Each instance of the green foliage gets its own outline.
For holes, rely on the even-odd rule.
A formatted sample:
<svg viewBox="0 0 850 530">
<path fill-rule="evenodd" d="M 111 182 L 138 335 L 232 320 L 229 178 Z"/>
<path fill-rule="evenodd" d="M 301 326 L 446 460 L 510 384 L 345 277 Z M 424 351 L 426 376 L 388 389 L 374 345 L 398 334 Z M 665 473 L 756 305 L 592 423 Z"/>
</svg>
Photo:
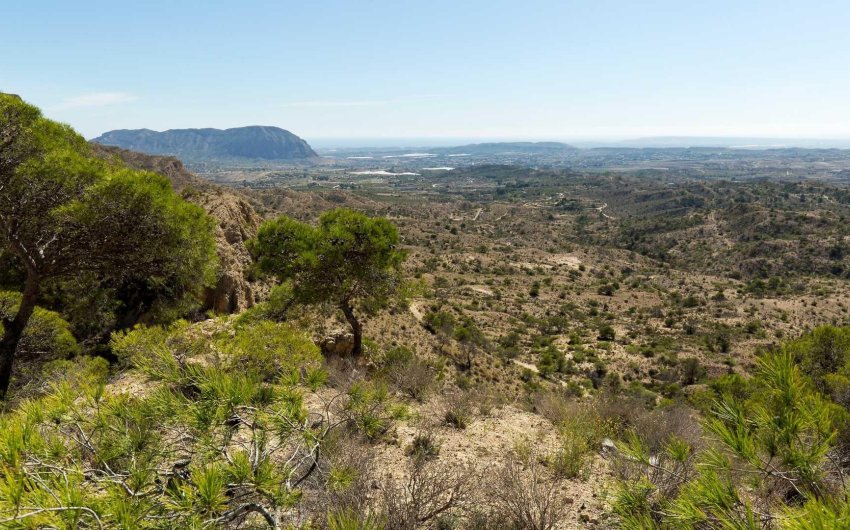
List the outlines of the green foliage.
<svg viewBox="0 0 850 530">
<path fill-rule="evenodd" d="M 255 305 L 239 314 L 236 320 L 235 327 L 239 327 L 260 321 L 269 320 L 281 322 L 286 321 L 290 318 L 295 306 L 295 301 L 293 295 L 291 281 L 286 281 L 273 287 L 269 294 L 268 299 Z"/>
<path fill-rule="evenodd" d="M 61 359 L 45 363 L 41 368 L 40 379 L 48 389 L 58 384 L 66 384 L 73 388 L 84 389 L 93 389 L 98 392 L 107 379 L 110 367 L 108 361 L 102 357 L 78 356 L 71 359 Z"/>
<path fill-rule="evenodd" d="M 79 249 L 104 256 L 104 266 L 112 268 L 107 274 L 127 275 L 120 287 L 133 286 L 148 294 L 161 294 L 155 299 L 180 300 L 185 296 L 196 294 L 205 286 L 211 284 L 215 277 L 215 245 L 212 236 L 212 221 L 201 208 L 183 200 L 173 192 L 170 182 L 158 174 L 111 167 L 105 169 L 106 174 L 94 185 L 87 190 L 83 200 L 66 204 L 61 210 L 66 224 L 70 222 L 87 233 L 79 237 L 90 238 L 91 227 L 107 224 L 111 231 L 103 242 L 90 249 Z M 154 305 L 151 310 L 165 311 Z"/>
<path fill-rule="evenodd" d="M 284 280 L 293 278 L 293 294 L 300 302 L 311 303 L 333 301 L 343 298 L 351 300 L 357 299 L 364 308 L 380 306 L 398 285 L 397 273 L 406 254 L 397 248 L 399 244 L 398 232 L 390 222 L 382 218 L 370 218 L 362 214 L 344 209 L 336 209 L 322 215 L 316 228 L 285 217 L 263 223 L 252 246 L 260 270 Z"/>
<path fill-rule="evenodd" d="M 363 515 L 357 513 L 352 510 L 346 510 L 339 512 L 333 512 L 328 515 L 328 530 L 383 530 L 385 527 L 382 521 L 378 517 L 371 514 Z"/>
<path fill-rule="evenodd" d="M 405 451 L 407 455 L 415 459 L 429 459 L 434 458 L 439 454 L 440 448 L 440 444 L 432 434 L 428 433 L 424 433 L 420 434 L 417 434 Z"/>
<path fill-rule="evenodd" d="M 465 318 L 454 327 L 452 333 L 452 337 L 460 343 L 476 346 L 484 346 L 486 343 L 486 339 L 484 335 L 471 318 Z"/>
<path fill-rule="evenodd" d="M 821 326 L 797 340 L 792 341 L 785 345 L 785 349 L 799 364 L 804 373 L 811 377 L 816 388 L 823 393 L 840 398 L 840 386 L 850 375 L 850 328 L 846 327 Z"/>
<path fill-rule="evenodd" d="M 415 278 L 402 281 L 397 288 L 395 295 L 396 302 L 401 307 L 407 309 L 412 298 L 423 297 L 428 295 L 429 289 L 426 281 L 422 278 L 416 279 Z"/>
<path fill-rule="evenodd" d="M 169 327 L 138 328 L 115 336 L 112 345 L 125 361 L 138 366 L 155 381 L 141 396 L 105 389 L 106 365 L 104 360 L 81 357 L 52 366 L 51 390 L 41 398 L 21 403 L 17 409 L 0 417 L 0 525 L 17 524 L 12 528 L 158 528 L 255 527 L 263 518 L 270 527 L 300 499 L 299 483 L 310 473 L 329 424 L 326 418 L 314 424 L 307 420 L 299 385 L 286 375 L 290 364 L 318 361 L 318 352 L 304 348 L 302 337 L 282 325 L 258 326 L 236 334 L 232 350 L 218 351 L 203 339 L 203 330 L 181 322 Z M 258 362 L 245 357 L 244 348 L 262 349 L 257 355 L 274 369 L 236 368 Z M 271 373 L 277 375 L 268 383 L 261 376 Z"/>
<path fill-rule="evenodd" d="M 198 207 L 186 202 L 176 195 L 167 179 L 151 172 L 135 171 L 94 158 L 84 139 L 68 127 L 43 118 L 38 110 L 13 96 L 0 93 L 0 170 L 0 249 L 13 256 L 16 263 L 25 273 L 21 302 L 15 315 L 7 317 L 0 352 L 0 394 L 6 393 L 19 341 L 42 291 L 48 287 L 61 289 L 76 282 L 93 291 L 105 290 L 128 305 L 123 324 L 130 325 L 144 314 L 149 320 L 172 319 L 196 302 L 204 287 L 214 279 L 216 258 L 211 219 Z"/>
<path fill-rule="evenodd" d="M 393 402 L 386 387 L 382 384 L 374 382 L 358 381 L 351 385 L 347 393 L 348 399 L 344 405 L 342 413 L 348 417 L 349 424 L 368 439 L 373 440 L 378 439 L 388 431 L 395 420 L 401 419 L 407 416 L 407 409 Z"/>
<path fill-rule="evenodd" d="M 550 376 L 556 373 L 565 372 L 568 366 L 564 353 L 554 346 L 549 346 L 540 352 L 536 365 L 541 376 L 546 377 Z"/>
<path fill-rule="evenodd" d="M 606 434 L 602 418 L 586 409 L 564 419 L 559 426 L 560 445 L 551 457 L 553 469 L 558 476 L 570 479 L 586 479 L 590 471 L 590 462 L 592 456 Z"/>
<path fill-rule="evenodd" d="M 835 424 L 838 432 L 835 441 L 838 454 L 845 455 L 850 451 L 850 327 L 821 326 L 784 346 L 784 350 L 798 362 L 803 373 L 810 378 L 815 388 L 827 396 L 839 406 L 835 411 Z"/>
<path fill-rule="evenodd" d="M 683 385 L 692 385 L 702 380 L 706 375 L 706 370 L 696 358 L 691 357 L 681 360 L 679 368 L 681 381 Z"/>
<path fill-rule="evenodd" d="M 75 338 L 71 332 L 69 324 L 57 313 L 36 307 L 18 346 L 18 354 L 28 359 L 44 361 L 69 358 L 80 352 L 80 348 Z M 0 334 L 3 330 L 2 319 L 10 317 L 17 313 L 21 297 L 20 293 L 4 291 L 0 291 Z"/>
<path fill-rule="evenodd" d="M 306 334 L 292 330 L 290 325 L 264 321 L 238 328 L 234 337 L 222 340 L 219 345 L 220 349 L 228 355 L 232 368 L 255 374 L 265 381 L 285 379 L 298 381 L 302 373 L 306 376 L 321 371 L 321 359 L 320 350 Z"/>
<path fill-rule="evenodd" d="M 398 291 L 401 284 L 401 265 L 406 255 L 399 247 L 399 237 L 395 226 L 384 218 L 374 218 L 346 209 L 336 209 L 323 214 L 315 228 L 287 217 L 283 217 L 264 223 L 250 246 L 260 271 L 274 276 L 283 281 L 291 280 L 293 301 L 306 304 L 330 303 L 343 311 L 355 335 L 355 354 L 359 354 L 361 347 L 361 325 L 355 314 L 355 310 L 369 314 L 385 306 Z"/>
<path fill-rule="evenodd" d="M 619 289 L 619 284 L 615 282 L 614 284 L 605 283 L 599 286 L 597 293 L 604 296 L 613 296 L 615 292 Z"/>
<path fill-rule="evenodd" d="M 471 411 L 465 407 L 459 406 L 454 406 L 447 409 L 444 415 L 444 420 L 447 425 L 456 429 L 462 430 L 467 427 L 471 420 Z"/>
<path fill-rule="evenodd" d="M 96 274 L 101 286 L 143 289 L 150 296 L 158 294 L 164 299 L 176 300 L 187 294 L 195 294 L 214 278 L 215 249 L 211 231 L 212 222 L 199 207 L 184 201 L 174 193 L 168 180 L 160 175 L 113 166 L 91 157 L 87 153 L 56 146 L 41 157 L 28 160 L 17 167 L 0 197 L 0 210 L 6 215 L 17 216 L 22 227 L 16 228 L 6 227 L 2 236 L 23 238 L 11 250 L 22 262 L 31 263 L 34 271 L 42 280 L 64 277 L 90 278 L 86 273 Z M 24 204 L 29 205 L 26 212 L 18 209 Z"/>
<path fill-rule="evenodd" d="M 616 333 L 613 327 L 609 325 L 602 325 L 599 329 L 598 339 L 604 341 L 614 341 Z"/>
<path fill-rule="evenodd" d="M 748 402 L 722 400 L 716 408 L 715 417 L 706 425 L 724 444 L 733 449 L 738 457 L 745 460 L 756 469 L 766 472 L 784 468 L 795 478 L 795 487 L 801 495 L 818 498 L 824 495 L 826 487 L 823 482 L 823 462 L 834 436 L 833 409 L 818 393 L 812 391 L 799 369 L 787 353 L 779 353 L 765 358 L 761 363 L 756 397 Z M 771 464 L 766 462 L 766 456 L 774 460 Z"/>
<path fill-rule="evenodd" d="M 846 503 L 840 504 L 813 501 L 808 503 L 800 510 L 789 510 L 786 515 L 781 526 L 782 530 L 826 530 L 847 528 L 850 521 L 850 504 Z"/>
<path fill-rule="evenodd" d="M 400 346 L 387 351 L 379 361 L 378 374 L 383 377 L 397 390 L 416 400 L 423 400 L 433 387 L 436 379 L 440 372 L 439 364 L 426 361 L 416 356 L 411 350 Z"/>
<path fill-rule="evenodd" d="M 195 356 L 206 352 L 207 346 L 200 340 L 193 340 L 188 334 L 189 324 L 183 320 L 167 326 L 139 326 L 133 329 L 113 334 L 110 346 L 119 363 L 124 366 L 135 366 L 148 376 L 157 380 L 174 381 L 179 375 L 179 359 L 186 356 Z"/>
<path fill-rule="evenodd" d="M 770 278 L 766 281 L 759 278 L 751 280 L 747 283 L 744 289 L 745 292 L 753 294 L 757 296 L 780 295 L 787 293 L 789 290 L 781 278 L 775 276 Z"/>
<path fill-rule="evenodd" d="M 764 356 L 744 400 L 732 394 L 740 384 L 730 378 L 716 388 L 723 392 L 705 423 L 706 430 L 713 435 L 715 445 L 694 456 L 688 443 L 675 438 L 669 440 L 660 454 L 651 454 L 641 439 L 633 436 L 621 445 L 625 470 L 614 504 L 623 528 L 761 528 L 765 517 L 780 521 L 779 527 L 796 528 L 811 510 L 832 517 L 822 504 L 829 506 L 843 498 L 843 483 L 835 480 L 836 464 L 828 456 L 835 438 L 835 407 L 813 388 L 788 350 Z"/>
<path fill-rule="evenodd" d="M 454 328 L 456 324 L 456 319 L 451 313 L 444 311 L 436 311 L 425 314 L 424 321 L 427 328 L 434 333 L 439 333 L 450 337 L 454 332 Z"/>
<path fill-rule="evenodd" d="M 122 364 L 131 364 L 153 379 L 176 384 L 187 384 L 193 377 L 197 377 L 198 365 L 187 363 L 186 358 L 202 359 L 229 373 L 237 373 L 259 383 L 276 383 L 294 385 L 305 382 L 314 387 L 322 384 L 325 378 L 319 349 L 306 334 L 294 330 L 287 324 L 261 320 L 251 324 L 238 327 L 234 334 L 211 342 L 207 337 L 192 333 L 189 324 L 183 321 L 167 326 L 140 326 L 132 330 L 114 334 L 111 343 L 112 350 Z"/>
</svg>

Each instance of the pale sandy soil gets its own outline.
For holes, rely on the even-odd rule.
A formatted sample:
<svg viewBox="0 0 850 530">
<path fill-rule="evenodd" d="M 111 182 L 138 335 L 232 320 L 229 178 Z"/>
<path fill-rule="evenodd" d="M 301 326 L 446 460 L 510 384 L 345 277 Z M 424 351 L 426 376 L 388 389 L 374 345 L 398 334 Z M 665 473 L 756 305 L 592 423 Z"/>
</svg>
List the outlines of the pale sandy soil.
<svg viewBox="0 0 850 530">
<path fill-rule="evenodd" d="M 549 421 L 537 415 L 509 405 L 492 411 L 488 417 L 476 417 L 463 431 L 441 425 L 442 408 L 429 402 L 418 411 L 419 417 L 418 421 L 400 423 L 396 429 L 397 445 L 389 445 L 377 456 L 380 469 L 391 470 L 394 476 L 401 478 L 407 457 L 404 453 L 405 449 L 413 440 L 416 435 L 426 430 L 436 437 L 440 444 L 439 461 L 459 466 L 470 465 L 484 473 L 486 488 L 486 477 L 493 474 L 519 444 L 530 444 L 532 450 L 541 456 L 556 450 L 558 445 L 557 433 Z M 565 481 L 561 493 L 563 502 L 569 505 L 566 523 L 561 529 L 568 530 L 588 527 L 578 518 L 583 513 L 592 520 L 598 520 L 602 512 L 605 483 L 610 480 L 610 472 L 606 461 L 597 455 L 593 460 L 590 476 L 586 481 L 578 480 Z"/>
</svg>

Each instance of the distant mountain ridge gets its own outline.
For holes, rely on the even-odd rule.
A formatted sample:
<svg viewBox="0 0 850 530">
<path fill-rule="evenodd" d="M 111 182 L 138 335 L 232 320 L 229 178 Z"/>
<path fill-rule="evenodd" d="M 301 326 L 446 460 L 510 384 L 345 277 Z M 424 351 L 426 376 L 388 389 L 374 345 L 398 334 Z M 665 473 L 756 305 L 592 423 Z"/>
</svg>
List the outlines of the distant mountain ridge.
<svg viewBox="0 0 850 530">
<path fill-rule="evenodd" d="M 462 153 L 478 155 L 514 153 L 523 154 L 545 154 L 579 151 L 576 147 L 564 143 L 558 142 L 545 141 L 543 142 L 493 142 L 472 144 L 450 147 L 444 147 L 433 150 L 437 152 L 451 154 L 457 154 Z"/>
<path fill-rule="evenodd" d="M 243 159 L 248 160 L 297 160 L 302 161 L 319 158 L 307 142 L 289 131 L 274 126 L 247 126 L 222 130 L 213 128 L 191 129 L 175 129 L 159 132 L 147 129 L 109 131 L 91 141 L 92 142 L 155 155 L 171 155 L 190 162 Z"/>
</svg>

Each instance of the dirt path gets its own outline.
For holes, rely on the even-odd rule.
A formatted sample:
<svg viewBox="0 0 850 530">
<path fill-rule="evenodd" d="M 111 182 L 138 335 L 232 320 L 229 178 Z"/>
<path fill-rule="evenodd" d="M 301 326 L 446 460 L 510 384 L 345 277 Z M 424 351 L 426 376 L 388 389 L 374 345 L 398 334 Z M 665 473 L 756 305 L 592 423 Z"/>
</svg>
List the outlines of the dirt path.
<svg viewBox="0 0 850 530">
<path fill-rule="evenodd" d="M 603 203 L 603 205 L 598 207 L 592 208 L 598 211 L 602 216 L 608 219 L 615 219 L 615 218 L 603 212 L 604 209 L 608 207 L 608 203 Z"/>
<path fill-rule="evenodd" d="M 571 255 L 565 254 L 548 257 L 548 260 L 552 263 L 559 265 L 566 265 L 575 270 L 579 269 L 582 263 L 578 257 Z"/>
<path fill-rule="evenodd" d="M 513 362 L 517 365 L 525 369 L 531 370 L 531 371 L 535 373 L 539 373 L 539 371 L 536 365 L 524 362 L 517 359 L 513 359 Z"/>
<path fill-rule="evenodd" d="M 477 292 L 476 293 L 485 295 L 486 296 L 492 296 L 494 295 L 493 291 L 485 287 L 481 286 L 474 285 L 466 286 L 469 291 Z"/>
</svg>

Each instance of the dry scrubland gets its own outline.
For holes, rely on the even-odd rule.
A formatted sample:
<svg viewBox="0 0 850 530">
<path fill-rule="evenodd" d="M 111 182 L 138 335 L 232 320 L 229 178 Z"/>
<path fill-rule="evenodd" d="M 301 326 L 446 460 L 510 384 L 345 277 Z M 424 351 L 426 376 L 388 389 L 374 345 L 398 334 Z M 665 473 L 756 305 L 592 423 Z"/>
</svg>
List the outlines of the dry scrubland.
<svg viewBox="0 0 850 530">
<path fill-rule="evenodd" d="M 786 387 L 759 368 L 758 359 L 818 325 L 847 323 L 847 190 L 823 184 L 676 180 L 541 171 L 495 166 L 441 173 L 433 178 L 343 179 L 351 190 L 327 189 L 319 168 L 295 186 L 260 190 L 219 188 L 200 181 L 175 161 L 104 149 L 101 154 L 166 174 L 183 197 L 204 207 L 217 221 L 216 243 L 224 269 L 206 301 L 211 311 L 193 321 L 114 334 L 109 345 L 110 367 L 100 357 L 84 356 L 22 371 L 4 417 L 3 447 L 31 444 L 34 449 L 14 453 L 29 482 L 0 484 L 0 497 L 8 504 L 15 494 L 49 507 L 49 495 L 77 500 L 74 490 L 101 499 L 96 507 L 0 515 L 2 525 L 189 527 L 472 528 L 656 528 L 661 514 L 675 514 L 686 528 L 715 528 L 722 523 L 716 506 L 689 511 L 708 480 L 694 464 L 723 438 L 722 426 L 703 423 L 721 394 L 745 402 L 747 378 L 761 396 Z M 357 360 L 345 355 L 347 323 L 329 308 L 281 305 L 268 278 L 258 278 L 245 247 L 262 220 L 286 215 L 312 223 L 323 212 L 339 206 L 386 217 L 398 227 L 407 254 L 404 297 L 365 321 L 365 354 Z M 766 477 L 741 441 L 736 461 L 754 468 L 749 490 L 729 508 L 744 519 L 755 511 L 758 525 L 780 528 L 780 506 L 800 507 L 811 486 L 784 462 Z M 835 487 L 846 455 L 829 452 L 833 467 L 828 469 L 808 454 L 818 492 Z M 795 428 L 811 441 L 816 411 L 813 403 Z M 785 394 L 810 404 L 808 391 L 795 383 Z M 103 507 L 125 502 L 125 519 Z M 747 441 L 762 450 L 758 432 Z M 850 354 L 842 338 L 834 351 Z M 645 492 L 643 502 L 623 493 Z M 824 371 L 839 374 L 841 361 Z M 819 383 L 833 390 L 836 378 Z"/>
<path fill-rule="evenodd" d="M 699 447 L 704 441 L 698 410 L 707 410 L 717 394 L 711 383 L 732 373 L 747 376 L 758 371 L 757 357 L 819 325 L 847 323 L 848 313 L 844 255 L 835 250 L 846 245 L 847 191 L 815 184 L 661 182 L 610 176 L 562 175 L 534 187 L 535 171 L 494 167 L 492 173 L 509 172 L 509 176 L 491 177 L 486 169 L 446 176 L 441 190 L 430 183 L 365 181 L 354 185 L 356 192 L 307 192 L 328 200 L 390 218 L 399 228 L 409 255 L 406 271 L 420 284 L 407 303 L 370 320 L 365 328 L 375 353 L 407 348 L 435 372 L 437 381 L 419 389 L 430 376 L 418 364 L 390 377 L 397 393 L 415 412 L 416 421 L 402 422 L 381 457 L 397 465 L 403 451 L 423 430 L 441 441 L 440 461 L 458 467 L 470 462 L 487 469 L 504 465 L 530 444 L 567 508 L 558 527 L 615 526 L 610 504 L 617 462 L 606 450 L 609 441 L 636 431 L 657 451 L 669 436 L 678 436 Z M 460 409 L 464 421 L 453 422 L 455 409 Z M 498 193 L 513 184 L 519 192 Z M 297 211 L 305 219 L 316 213 Z"/>
</svg>

